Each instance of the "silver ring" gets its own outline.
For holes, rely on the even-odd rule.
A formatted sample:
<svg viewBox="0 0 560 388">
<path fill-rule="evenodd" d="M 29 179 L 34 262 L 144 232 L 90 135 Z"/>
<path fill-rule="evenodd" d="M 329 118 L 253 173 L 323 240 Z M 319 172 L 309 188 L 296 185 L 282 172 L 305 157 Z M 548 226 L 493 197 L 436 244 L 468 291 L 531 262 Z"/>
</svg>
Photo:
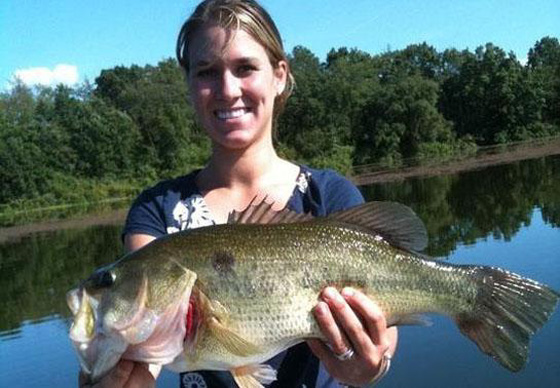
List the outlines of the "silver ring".
<svg viewBox="0 0 560 388">
<path fill-rule="evenodd" d="M 389 354 L 388 352 L 384 354 L 382 358 L 380 367 L 377 373 L 371 381 L 371 384 L 380 380 L 386 375 L 390 368 L 391 364 L 392 357 L 390 353 Z"/>
<path fill-rule="evenodd" d="M 347 349 L 344 353 L 340 354 L 338 354 L 334 353 L 334 355 L 337 359 L 341 361 L 345 361 L 350 359 L 353 358 L 353 357 L 355 353 L 353 349 L 351 348 L 347 348 Z"/>
</svg>

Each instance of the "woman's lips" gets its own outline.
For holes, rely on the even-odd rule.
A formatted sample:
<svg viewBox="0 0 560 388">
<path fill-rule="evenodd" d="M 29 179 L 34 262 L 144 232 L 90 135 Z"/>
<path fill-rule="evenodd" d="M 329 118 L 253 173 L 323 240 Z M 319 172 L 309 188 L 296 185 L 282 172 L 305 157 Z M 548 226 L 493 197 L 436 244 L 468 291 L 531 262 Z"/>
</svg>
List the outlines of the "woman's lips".
<svg viewBox="0 0 560 388">
<path fill-rule="evenodd" d="M 251 110 L 248 108 L 244 107 L 242 108 L 220 109 L 216 110 L 214 113 L 217 118 L 221 120 L 226 120 L 235 119 L 241 117 L 249 112 Z"/>
</svg>

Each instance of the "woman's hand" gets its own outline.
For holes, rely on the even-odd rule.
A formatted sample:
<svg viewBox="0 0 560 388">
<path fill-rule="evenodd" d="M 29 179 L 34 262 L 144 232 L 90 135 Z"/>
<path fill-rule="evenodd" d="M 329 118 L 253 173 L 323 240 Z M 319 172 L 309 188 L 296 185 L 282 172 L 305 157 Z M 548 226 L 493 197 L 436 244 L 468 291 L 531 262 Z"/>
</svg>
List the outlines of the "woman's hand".
<svg viewBox="0 0 560 388">
<path fill-rule="evenodd" d="M 127 360 L 120 360 L 116 366 L 96 384 L 92 385 L 87 382 L 87 376 L 80 372 L 79 381 L 79 386 L 82 388 L 146 388 L 155 387 L 155 381 L 146 364 Z"/>
<path fill-rule="evenodd" d="M 343 383 L 351 385 L 361 385 L 369 383 L 377 376 L 385 371 L 387 360 L 387 356 L 391 357 L 395 352 L 397 340 L 397 333 L 396 328 L 387 328 L 385 318 L 380 308 L 364 294 L 353 289 L 346 288 L 340 293 L 332 287 L 327 287 L 321 294 L 322 301 L 318 302 L 314 310 L 315 317 L 326 339 L 326 343 L 320 340 L 309 340 L 308 344 L 313 352 L 323 363 L 331 376 Z M 344 359 L 344 354 L 348 355 L 350 350 L 354 352 L 350 358 Z"/>
</svg>

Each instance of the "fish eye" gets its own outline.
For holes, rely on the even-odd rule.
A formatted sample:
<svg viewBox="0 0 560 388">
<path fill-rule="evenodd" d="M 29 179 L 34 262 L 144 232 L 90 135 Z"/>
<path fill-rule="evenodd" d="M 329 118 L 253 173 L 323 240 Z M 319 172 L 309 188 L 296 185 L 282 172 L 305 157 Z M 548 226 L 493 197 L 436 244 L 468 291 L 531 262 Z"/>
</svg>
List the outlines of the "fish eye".
<svg viewBox="0 0 560 388">
<path fill-rule="evenodd" d="M 92 286 L 95 288 L 106 288 L 111 286 L 115 282 L 116 277 L 115 273 L 110 270 L 102 268 L 94 273 L 90 278 Z"/>
</svg>

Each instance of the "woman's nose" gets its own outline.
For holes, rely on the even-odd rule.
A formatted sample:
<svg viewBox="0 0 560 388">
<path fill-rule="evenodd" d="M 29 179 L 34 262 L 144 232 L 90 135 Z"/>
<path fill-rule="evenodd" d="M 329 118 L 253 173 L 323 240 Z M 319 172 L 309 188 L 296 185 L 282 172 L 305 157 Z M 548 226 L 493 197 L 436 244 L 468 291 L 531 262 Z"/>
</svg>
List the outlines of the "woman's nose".
<svg viewBox="0 0 560 388">
<path fill-rule="evenodd" d="M 218 84 L 217 96 L 225 100 L 229 100 L 237 98 L 241 96 L 241 80 L 229 71 L 223 73 Z"/>
</svg>

